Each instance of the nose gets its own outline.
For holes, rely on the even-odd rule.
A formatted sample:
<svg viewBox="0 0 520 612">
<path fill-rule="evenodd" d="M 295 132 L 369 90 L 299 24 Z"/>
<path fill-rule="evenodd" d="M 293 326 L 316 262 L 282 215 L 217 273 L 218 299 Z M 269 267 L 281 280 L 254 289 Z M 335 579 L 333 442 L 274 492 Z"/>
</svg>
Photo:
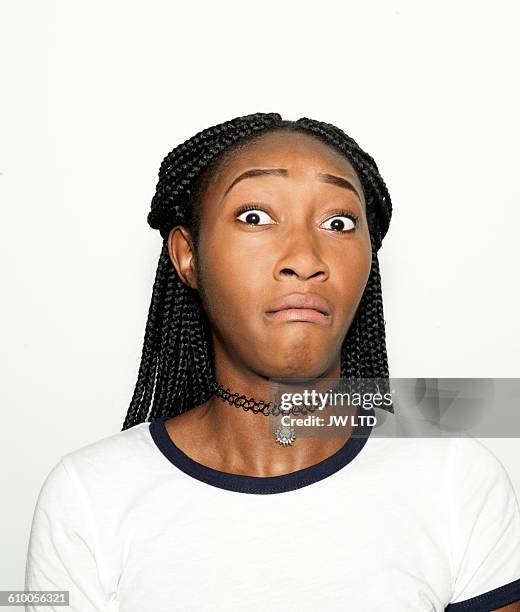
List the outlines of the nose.
<svg viewBox="0 0 520 612">
<path fill-rule="evenodd" d="M 289 276 L 294 276 L 301 280 L 306 280 L 312 278 L 323 281 L 329 278 L 329 268 L 321 256 L 319 252 L 315 237 L 306 229 L 295 234 L 284 241 L 283 251 L 277 262 L 275 270 L 275 276 L 276 280 L 281 280 Z"/>
</svg>

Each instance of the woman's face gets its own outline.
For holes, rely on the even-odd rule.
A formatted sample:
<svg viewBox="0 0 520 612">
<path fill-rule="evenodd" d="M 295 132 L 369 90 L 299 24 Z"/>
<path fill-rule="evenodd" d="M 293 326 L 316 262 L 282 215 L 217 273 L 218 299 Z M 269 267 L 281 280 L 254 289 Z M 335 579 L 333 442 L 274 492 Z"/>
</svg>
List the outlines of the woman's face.
<svg viewBox="0 0 520 612">
<path fill-rule="evenodd" d="M 201 201 L 199 249 L 195 254 L 186 233 L 170 233 L 170 253 L 178 271 L 188 284 L 198 289 L 211 324 L 216 360 L 220 355 L 240 369 L 247 369 L 269 378 L 310 378 L 329 374 L 338 378 L 341 346 L 362 296 L 371 268 L 371 247 L 362 186 L 351 164 L 333 149 L 310 135 L 287 132 L 268 133 L 236 154 L 213 177 Z M 273 308 L 292 305 L 301 307 L 282 310 L 273 315 Z M 252 169 L 271 170 L 266 174 L 250 173 Z M 314 297 L 316 303 L 294 302 Z M 332 175 L 340 179 L 326 178 L 320 175 Z M 247 212 L 239 211 L 244 206 L 251 207 Z"/>
</svg>

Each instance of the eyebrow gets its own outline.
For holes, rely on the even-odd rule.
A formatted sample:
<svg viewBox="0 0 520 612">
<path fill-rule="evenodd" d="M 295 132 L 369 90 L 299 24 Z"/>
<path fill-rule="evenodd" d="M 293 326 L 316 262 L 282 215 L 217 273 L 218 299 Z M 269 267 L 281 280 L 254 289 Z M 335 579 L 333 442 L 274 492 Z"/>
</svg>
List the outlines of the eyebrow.
<svg viewBox="0 0 520 612">
<path fill-rule="evenodd" d="M 288 171 L 284 168 L 253 168 L 242 173 L 235 178 L 225 191 L 224 196 L 240 181 L 248 178 L 266 176 L 288 176 Z M 318 173 L 316 176 L 320 181 L 338 186 L 353 192 L 362 202 L 360 195 L 352 182 L 342 177 L 327 173 Z"/>
</svg>

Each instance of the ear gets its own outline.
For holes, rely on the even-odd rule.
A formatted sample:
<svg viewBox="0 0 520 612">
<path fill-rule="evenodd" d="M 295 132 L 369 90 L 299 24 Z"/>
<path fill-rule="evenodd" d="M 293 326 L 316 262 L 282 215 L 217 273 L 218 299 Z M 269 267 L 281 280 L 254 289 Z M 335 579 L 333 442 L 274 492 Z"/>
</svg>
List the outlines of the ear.
<svg viewBox="0 0 520 612">
<path fill-rule="evenodd" d="M 186 227 L 179 225 L 171 228 L 168 238 L 168 251 L 173 264 L 178 274 L 182 281 L 193 289 L 197 289 L 197 280 L 195 262 L 195 250 L 191 233 Z"/>
</svg>

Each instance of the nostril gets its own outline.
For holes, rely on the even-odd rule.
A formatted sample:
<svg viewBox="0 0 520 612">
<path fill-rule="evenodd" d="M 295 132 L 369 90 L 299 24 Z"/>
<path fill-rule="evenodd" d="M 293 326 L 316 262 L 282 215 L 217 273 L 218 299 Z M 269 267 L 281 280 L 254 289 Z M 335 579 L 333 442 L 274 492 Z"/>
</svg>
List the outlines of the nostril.
<svg viewBox="0 0 520 612">
<path fill-rule="evenodd" d="M 318 275 L 324 274 L 324 272 L 320 270 L 317 271 L 308 278 L 311 278 Z"/>
<path fill-rule="evenodd" d="M 295 273 L 292 269 L 288 268 L 285 268 L 281 270 L 281 274 L 294 275 Z"/>
</svg>

